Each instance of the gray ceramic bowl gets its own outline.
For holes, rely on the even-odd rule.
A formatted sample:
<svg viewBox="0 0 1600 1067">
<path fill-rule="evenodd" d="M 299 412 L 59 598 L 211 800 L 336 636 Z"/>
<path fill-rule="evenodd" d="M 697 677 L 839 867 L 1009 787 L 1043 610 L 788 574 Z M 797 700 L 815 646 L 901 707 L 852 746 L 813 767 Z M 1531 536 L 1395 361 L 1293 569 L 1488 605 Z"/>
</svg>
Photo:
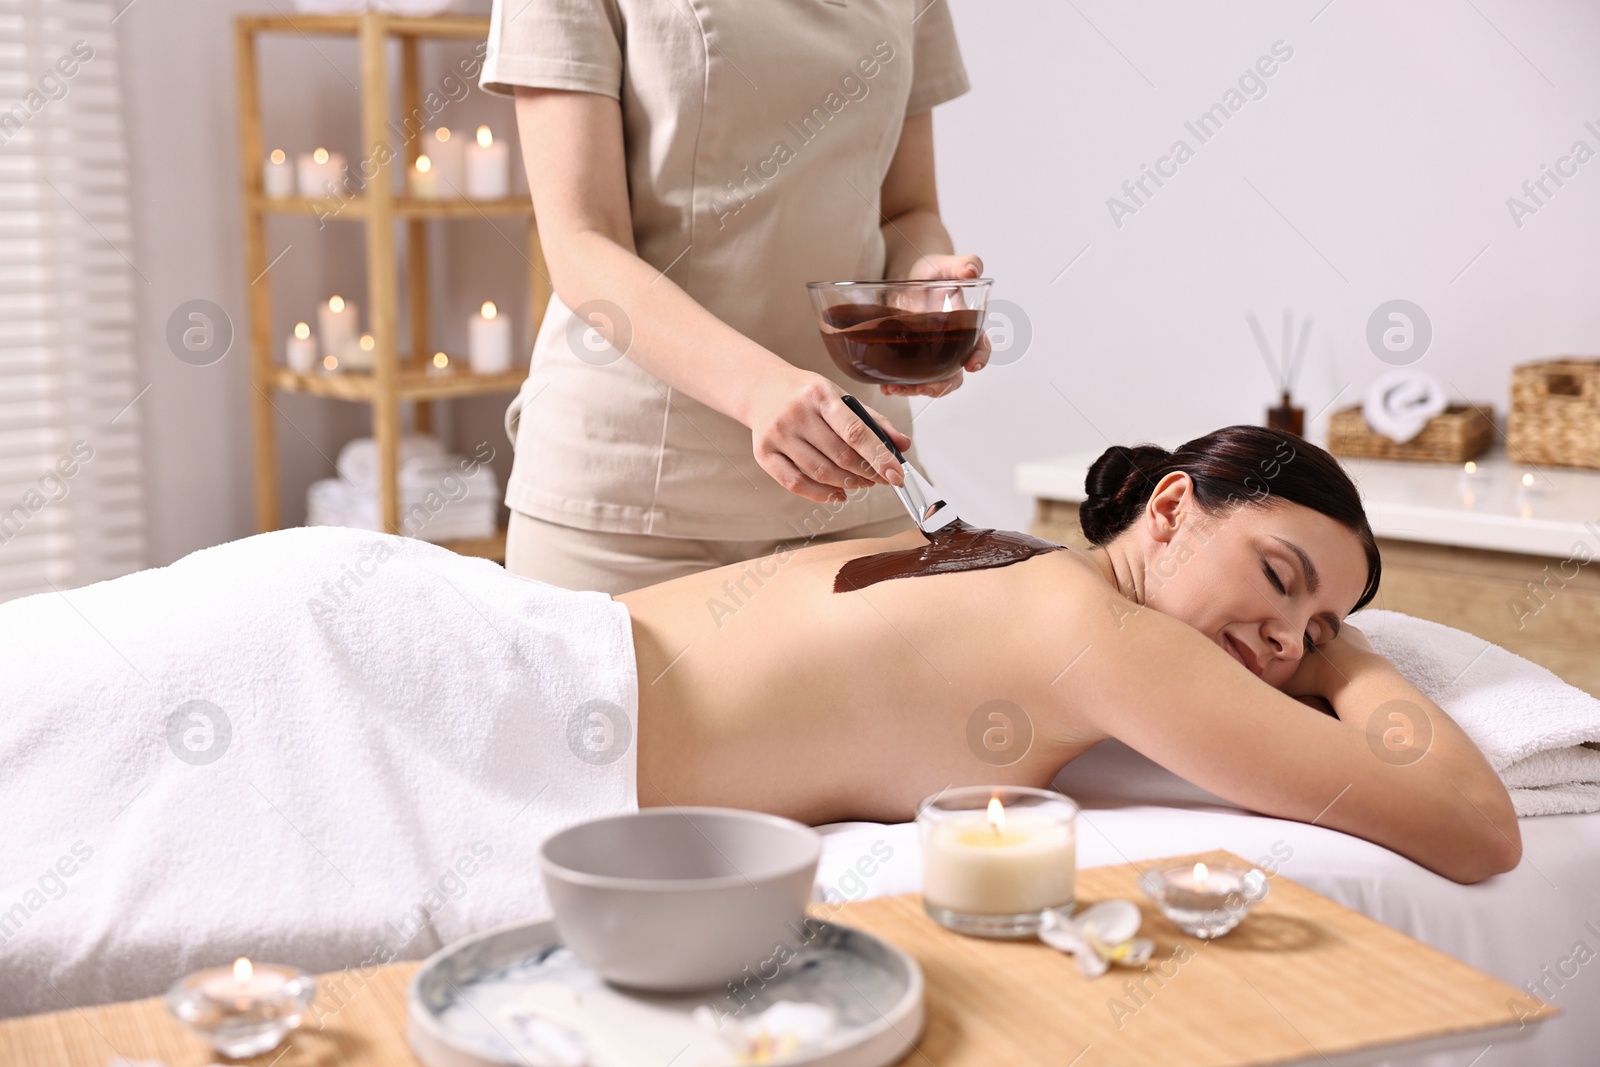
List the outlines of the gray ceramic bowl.
<svg viewBox="0 0 1600 1067">
<path fill-rule="evenodd" d="M 561 939 L 583 963 L 613 983 L 647 990 L 676 992 L 710 988 L 765 967 L 770 971 L 777 946 L 795 944 L 820 858 L 821 838 L 812 828 L 777 816 L 731 809 L 694 807 L 650 809 L 583 823 L 552 835 L 540 848 L 541 866 Z"/>
</svg>

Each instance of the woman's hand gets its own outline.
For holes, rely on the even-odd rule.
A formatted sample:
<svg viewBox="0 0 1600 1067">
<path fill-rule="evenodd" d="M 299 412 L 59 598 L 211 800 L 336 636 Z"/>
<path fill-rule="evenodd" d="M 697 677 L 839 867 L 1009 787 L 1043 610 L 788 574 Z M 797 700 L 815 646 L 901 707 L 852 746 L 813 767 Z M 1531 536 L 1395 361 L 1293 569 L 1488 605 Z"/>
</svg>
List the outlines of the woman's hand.
<svg viewBox="0 0 1600 1067">
<path fill-rule="evenodd" d="M 844 393 L 832 382 L 819 374 L 794 369 L 790 372 L 764 376 L 749 400 L 746 420 L 752 432 L 754 455 L 761 468 L 788 490 L 816 502 L 842 502 L 847 490 L 863 488 L 874 483 L 903 484 L 902 468 L 869 428 L 839 399 Z M 887 418 L 869 407 L 869 412 L 902 450 L 910 446 L 910 438 L 895 428 Z"/>
<path fill-rule="evenodd" d="M 974 255 L 930 254 L 921 256 L 913 262 L 906 275 L 911 280 L 961 280 L 981 277 L 983 268 L 981 257 Z M 885 384 L 879 387 L 885 395 L 941 397 L 961 386 L 965 371 L 978 371 L 988 363 L 991 353 L 991 347 L 986 333 L 981 332 L 976 347 L 962 369 L 942 380 L 916 385 Z"/>
</svg>

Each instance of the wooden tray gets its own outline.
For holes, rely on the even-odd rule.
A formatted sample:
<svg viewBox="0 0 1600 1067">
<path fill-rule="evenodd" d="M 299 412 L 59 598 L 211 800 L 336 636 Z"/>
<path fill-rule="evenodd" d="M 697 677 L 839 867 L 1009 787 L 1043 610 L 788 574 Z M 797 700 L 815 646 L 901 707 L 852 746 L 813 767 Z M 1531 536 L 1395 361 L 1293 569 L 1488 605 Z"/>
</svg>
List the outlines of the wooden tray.
<svg viewBox="0 0 1600 1067">
<path fill-rule="evenodd" d="M 1328 451 L 1339 456 L 1432 462 L 1461 463 L 1487 452 L 1493 443 L 1494 427 L 1491 405 L 1486 404 L 1450 405 L 1442 414 L 1433 418 L 1416 438 L 1404 443 L 1397 442 L 1371 429 L 1358 406 L 1341 410 L 1331 415 L 1328 426 Z"/>
<path fill-rule="evenodd" d="M 1137 892 L 1137 876 L 1146 867 L 1242 861 L 1218 851 L 1080 871 L 1078 885 L 1083 904 L 1118 896 L 1139 901 L 1156 952 L 1147 970 L 1114 968 L 1099 980 L 1083 979 L 1072 959 L 1036 943 L 985 942 L 947 932 L 926 916 L 916 895 L 874 899 L 837 908 L 813 905 L 815 917 L 858 928 L 897 945 L 918 961 L 925 975 L 926 1030 L 901 1067 L 1106 1067 L 1173 1063 L 1193 1067 L 1251 1067 L 1300 1063 L 1339 1067 L 1453 1048 L 1476 1050 L 1526 1037 L 1556 1008 L 1276 874 L 1270 894 L 1231 935 L 1206 944 L 1181 934 Z M 416 962 L 322 975 L 313 1012 L 286 1047 L 242 1063 L 276 1067 L 409 1067 L 418 1063 L 406 1044 L 407 986 Z M 0 1063 L 104 1067 L 111 1056 L 164 1060 L 168 1067 L 203 1067 L 215 1057 L 167 1014 L 159 998 L 0 1021 Z M 1515 1050 L 1500 1050 L 1500 1062 L 1524 1062 Z"/>
</svg>

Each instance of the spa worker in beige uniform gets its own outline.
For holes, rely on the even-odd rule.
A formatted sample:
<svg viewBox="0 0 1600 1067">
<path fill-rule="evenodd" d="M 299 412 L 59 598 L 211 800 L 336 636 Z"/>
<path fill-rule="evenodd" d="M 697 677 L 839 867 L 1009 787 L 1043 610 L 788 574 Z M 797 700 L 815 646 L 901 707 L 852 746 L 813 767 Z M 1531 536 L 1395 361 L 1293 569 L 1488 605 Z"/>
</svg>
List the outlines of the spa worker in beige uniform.
<svg viewBox="0 0 1600 1067">
<path fill-rule="evenodd" d="M 801 544 L 900 532 L 911 525 L 889 485 L 900 481 L 900 467 L 838 398 L 856 392 L 908 447 L 909 395 L 941 396 L 959 385 L 963 371 L 932 385 L 872 389 L 843 377 L 825 354 L 804 285 L 811 280 L 978 277 L 979 257 L 956 254 L 937 210 L 930 109 L 968 87 L 945 0 L 495 0 L 482 87 L 515 96 L 521 145 L 554 294 L 535 341 L 528 378 L 506 415 L 516 454 L 505 500 L 511 509 L 507 569 L 566 587 L 617 593 Z M 964 369 L 978 370 L 990 355 L 982 342 Z"/>
</svg>

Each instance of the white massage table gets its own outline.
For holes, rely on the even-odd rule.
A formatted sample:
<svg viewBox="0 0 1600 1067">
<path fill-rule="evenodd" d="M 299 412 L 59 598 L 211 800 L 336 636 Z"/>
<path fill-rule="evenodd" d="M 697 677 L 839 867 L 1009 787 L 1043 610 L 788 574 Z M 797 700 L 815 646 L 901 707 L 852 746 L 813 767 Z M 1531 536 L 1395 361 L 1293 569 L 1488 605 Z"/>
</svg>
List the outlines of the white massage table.
<svg viewBox="0 0 1600 1067">
<path fill-rule="evenodd" d="M 1188 783 L 1117 742 L 1105 742 L 1077 760 L 1060 774 L 1055 785 L 1080 804 L 1079 865 L 1086 868 L 1222 847 L 1254 862 L 1279 857 L 1277 872 L 1518 987 L 1529 981 L 1544 984 L 1540 995 L 1563 1010 L 1529 1037 L 1510 1043 L 1404 1061 L 1406 1067 L 1566 1067 L 1600 1063 L 1600 813 L 1521 819 L 1524 859 L 1517 869 L 1474 886 L 1457 885 L 1379 846 L 1333 830 L 1251 814 Z M 921 865 L 914 824 L 849 823 L 829 827 L 817 886 L 831 901 L 918 891 Z M 862 856 L 883 857 L 886 844 L 893 854 L 868 879 L 850 871 Z M 1590 950 L 1574 956 L 1580 941 Z"/>
</svg>

